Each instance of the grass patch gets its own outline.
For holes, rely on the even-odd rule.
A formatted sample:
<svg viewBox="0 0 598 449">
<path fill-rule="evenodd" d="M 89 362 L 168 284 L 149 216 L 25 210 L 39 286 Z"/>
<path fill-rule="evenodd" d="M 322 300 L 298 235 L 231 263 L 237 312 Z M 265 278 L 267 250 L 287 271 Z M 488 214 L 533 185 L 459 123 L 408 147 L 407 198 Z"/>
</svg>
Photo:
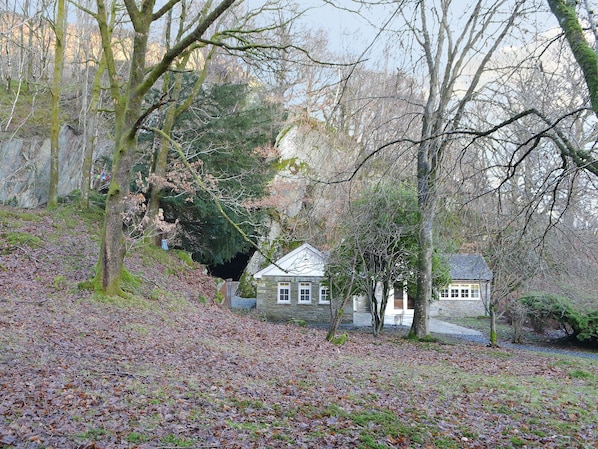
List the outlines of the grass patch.
<svg viewBox="0 0 598 449">
<path fill-rule="evenodd" d="M 167 445 L 178 448 L 185 448 L 194 447 L 196 444 L 196 440 L 175 435 L 171 434 L 161 439 L 161 441 Z"/>
<path fill-rule="evenodd" d="M 175 250 L 175 253 L 188 267 L 193 268 L 195 263 L 194 262 L 192 258 L 192 256 L 189 252 L 182 250 Z"/>
<path fill-rule="evenodd" d="M 137 444 L 142 443 L 146 441 L 148 441 L 148 437 L 144 436 L 143 434 L 136 432 L 132 432 L 127 435 L 126 440 L 130 443 Z"/>
<path fill-rule="evenodd" d="M 420 423 L 416 428 L 404 424 L 397 415 L 387 410 L 374 410 L 362 412 L 353 413 L 348 416 L 355 424 L 368 430 L 360 434 L 361 442 L 368 448 L 378 448 L 376 441 L 387 440 L 389 437 L 393 439 L 408 438 L 412 443 L 421 444 L 430 440 L 431 436 L 425 426 Z M 388 446 L 379 446 L 383 448 Z"/>
<path fill-rule="evenodd" d="M 125 292 L 136 294 L 134 293 L 140 293 L 140 289 L 142 285 L 141 279 L 125 269 L 123 270 L 121 281 L 121 289 Z"/>
<path fill-rule="evenodd" d="M 76 204 L 69 204 L 69 205 L 58 208 L 56 212 L 60 216 L 63 214 L 67 216 L 64 220 L 63 226 L 69 229 L 75 228 L 82 223 L 84 223 L 91 237 L 95 238 L 99 238 L 99 233 L 103 225 L 104 217 L 104 210 L 101 208 L 93 205 L 88 208 L 81 208 Z M 68 218 L 69 213 L 77 220 Z"/>
<path fill-rule="evenodd" d="M 8 247 L 28 247 L 34 249 L 43 247 L 43 241 L 38 237 L 29 233 L 25 232 L 7 232 L 9 233 L 0 234 L 0 238 L 4 239 Z"/>
<path fill-rule="evenodd" d="M 15 223 L 16 221 L 21 222 L 19 221 L 30 222 L 35 223 L 40 221 L 42 213 L 41 211 L 33 212 L 22 211 L 15 209 L 0 209 L 0 224 L 10 227 L 14 227 L 13 224 L 20 226 L 20 223 Z"/>
<path fill-rule="evenodd" d="M 83 440 L 91 440 L 93 441 L 98 439 L 101 437 L 105 436 L 107 433 L 106 429 L 98 427 L 99 428 L 93 428 L 86 430 L 86 431 L 79 434 L 78 437 Z"/>
<path fill-rule="evenodd" d="M 581 369 L 577 369 L 569 372 L 569 377 L 576 379 L 593 379 L 594 375 L 591 373 Z"/>
<path fill-rule="evenodd" d="M 456 318 L 452 317 L 443 317 L 441 320 L 454 324 L 476 330 L 481 332 L 485 335 L 490 335 L 490 317 L 484 316 L 479 316 L 477 317 Z M 497 339 L 500 340 L 511 340 L 513 334 L 512 327 L 502 320 L 497 319 L 496 325 Z"/>
<path fill-rule="evenodd" d="M 67 288 L 68 284 L 66 279 L 64 275 L 58 275 L 53 278 L 52 282 L 52 286 L 55 290 L 59 291 L 64 290 Z"/>
<path fill-rule="evenodd" d="M 133 295 L 119 296 L 112 296 L 106 295 L 101 292 L 96 291 L 90 297 L 91 301 L 114 306 L 120 308 L 127 309 L 150 310 L 154 310 L 154 307 L 151 302 L 140 296 Z"/>
</svg>

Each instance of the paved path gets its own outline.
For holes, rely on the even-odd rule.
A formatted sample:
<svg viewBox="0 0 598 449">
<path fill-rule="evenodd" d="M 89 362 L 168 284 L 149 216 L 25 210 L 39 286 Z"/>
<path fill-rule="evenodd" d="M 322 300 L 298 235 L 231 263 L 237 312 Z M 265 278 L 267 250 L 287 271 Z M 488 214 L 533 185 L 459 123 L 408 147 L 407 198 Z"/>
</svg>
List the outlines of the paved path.
<svg viewBox="0 0 598 449">
<path fill-rule="evenodd" d="M 442 321 L 434 318 L 430 318 L 430 333 L 470 336 L 482 336 L 482 332 Z M 412 316 L 405 316 L 399 321 L 395 321 L 394 316 L 385 316 L 385 327 L 411 327 Z M 234 296 L 232 298 L 232 308 L 237 309 L 253 309 L 256 305 L 256 299 L 246 299 Z M 355 312 L 353 324 L 358 327 L 367 327 L 371 326 L 371 315 L 368 313 Z"/>
<path fill-rule="evenodd" d="M 442 321 L 435 318 L 430 318 L 430 332 L 433 333 L 455 335 L 483 336 L 483 334 L 479 331 L 460 326 Z M 410 327 L 412 323 L 412 317 L 407 316 L 403 317 L 401 321 L 395 323 L 394 316 L 385 316 L 385 327 L 397 327 L 399 326 Z M 354 312 L 354 325 L 358 327 L 364 327 L 371 326 L 371 315 L 368 313 L 364 313 Z"/>
</svg>

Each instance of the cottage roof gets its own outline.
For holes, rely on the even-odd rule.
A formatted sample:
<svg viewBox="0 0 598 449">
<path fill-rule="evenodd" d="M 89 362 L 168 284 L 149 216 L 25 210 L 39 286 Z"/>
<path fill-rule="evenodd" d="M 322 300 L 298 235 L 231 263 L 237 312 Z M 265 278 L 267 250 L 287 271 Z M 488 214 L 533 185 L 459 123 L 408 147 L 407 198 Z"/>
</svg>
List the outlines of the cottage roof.
<svg viewBox="0 0 598 449">
<path fill-rule="evenodd" d="M 299 247 L 279 259 L 273 264 L 271 264 L 254 274 L 254 278 L 259 279 L 265 276 L 315 276 L 322 277 L 325 273 L 325 263 L 326 259 L 324 254 L 320 251 L 306 242 Z"/>
<path fill-rule="evenodd" d="M 453 280 L 483 280 L 488 281 L 492 280 L 493 276 L 492 272 L 481 255 L 477 254 L 452 254 L 449 259 L 451 267 L 451 276 Z"/>
</svg>

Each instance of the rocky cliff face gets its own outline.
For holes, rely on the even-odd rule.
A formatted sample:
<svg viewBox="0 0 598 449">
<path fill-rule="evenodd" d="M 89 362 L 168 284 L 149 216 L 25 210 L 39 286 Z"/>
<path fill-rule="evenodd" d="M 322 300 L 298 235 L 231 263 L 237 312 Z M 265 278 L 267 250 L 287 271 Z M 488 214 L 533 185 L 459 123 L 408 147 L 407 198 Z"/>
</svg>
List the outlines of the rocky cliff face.
<svg viewBox="0 0 598 449">
<path fill-rule="evenodd" d="M 26 139 L 11 139 L 0 142 L 0 203 L 25 208 L 33 208 L 45 204 L 48 198 L 50 167 L 50 138 L 37 137 Z M 60 149 L 59 156 L 60 178 L 58 188 L 58 196 L 64 196 L 81 187 L 84 147 L 83 136 L 78 134 L 70 126 L 64 126 L 61 130 L 59 137 L 59 143 Z"/>
<path fill-rule="evenodd" d="M 334 226 L 336 218 L 346 203 L 350 186 L 346 181 L 352 175 L 359 150 L 355 142 L 341 137 L 333 130 L 327 130 L 323 124 L 316 122 L 302 122 L 291 126 L 281 134 L 276 145 L 280 154 L 281 168 L 272 185 L 272 194 L 275 200 L 276 212 L 271 219 L 270 232 L 263 244 L 266 253 L 271 254 L 274 259 L 284 254 L 284 241 L 298 241 L 307 242 L 323 248 L 329 237 L 328 233 Z M 265 258 L 256 252 L 248 264 L 247 271 L 251 275 L 261 269 Z"/>
</svg>

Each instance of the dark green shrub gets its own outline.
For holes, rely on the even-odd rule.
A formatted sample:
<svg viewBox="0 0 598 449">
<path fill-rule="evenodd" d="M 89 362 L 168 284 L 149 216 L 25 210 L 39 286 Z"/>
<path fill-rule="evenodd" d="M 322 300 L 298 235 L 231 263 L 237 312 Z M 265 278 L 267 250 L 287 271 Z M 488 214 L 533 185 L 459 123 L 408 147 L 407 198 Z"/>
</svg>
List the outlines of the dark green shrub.
<svg viewBox="0 0 598 449">
<path fill-rule="evenodd" d="M 569 299 L 563 296 L 547 293 L 532 293 L 521 298 L 520 300 L 526 307 L 532 323 L 538 322 L 544 323 L 549 320 L 553 320 L 559 323 L 568 334 L 580 341 L 598 341 L 598 311 L 588 311 L 580 310 L 571 303 Z"/>
</svg>

